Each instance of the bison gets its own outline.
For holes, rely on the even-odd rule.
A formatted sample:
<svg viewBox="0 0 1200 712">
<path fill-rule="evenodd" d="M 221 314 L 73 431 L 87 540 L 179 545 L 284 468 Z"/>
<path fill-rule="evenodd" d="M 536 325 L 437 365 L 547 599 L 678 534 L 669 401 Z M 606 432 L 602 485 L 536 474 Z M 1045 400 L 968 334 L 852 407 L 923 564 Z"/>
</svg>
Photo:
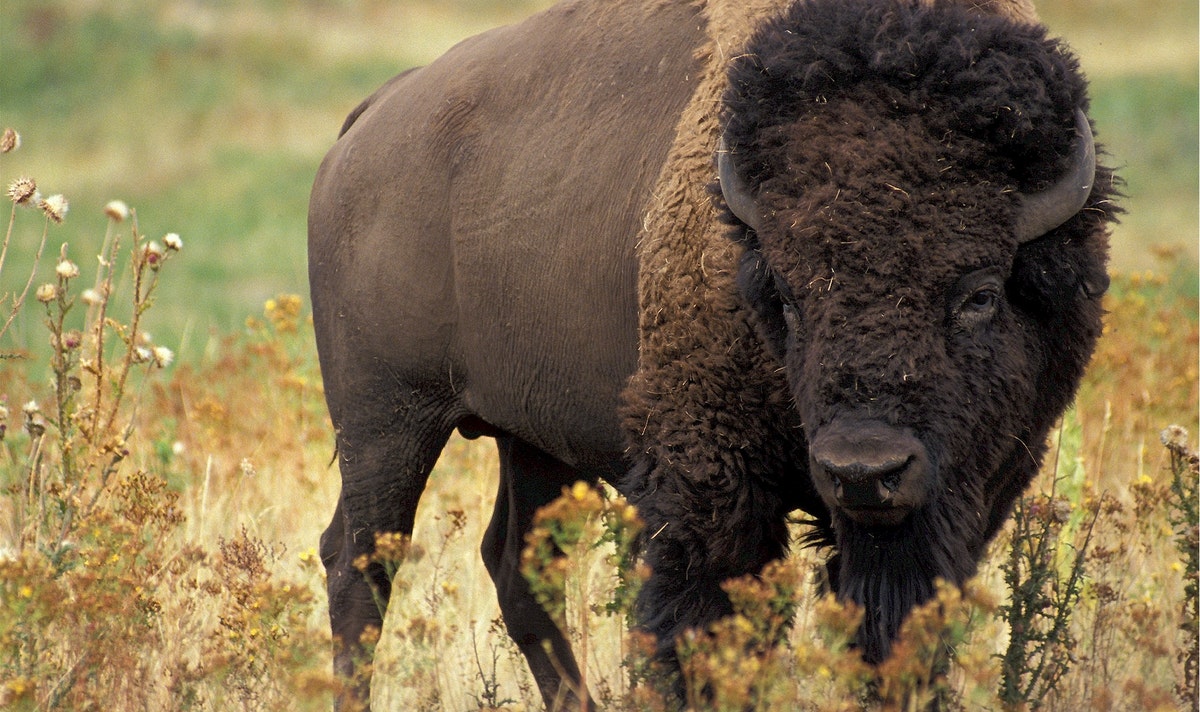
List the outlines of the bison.
<svg viewBox="0 0 1200 712">
<path fill-rule="evenodd" d="M 380 626 L 391 583 L 382 567 L 354 568 L 380 531 L 409 534 L 428 474 L 452 430 L 497 440 L 501 485 L 481 550 L 509 632 L 527 659 L 548 708 L 579 704 L 579 672 L 566 640 L 532 597 L 517 565 L 534 513 L 573 481 L 605 478 L 635 501 L 648 527 L 643 555 L 653 571 L 637 600 L 641 625 L 657 637 L 660 657 L 670 665 L 677 636 L 729 612 L 721 581 L 756 571 L 788 550 L 788 513 L 801 509 L 812 522 L 808 543 L 829 547 L 827 585 L 866 610 L 857 641 L 866 661 L 881 662 L 907 611 L 932 595 L 935 578 L 963 583 L 1039 466 L 1049 429 L 1069 403 L 1101 329 L 1108 226 L 1114 219 L 1112 171 L 1096 163 L 1084 78 L 1070 52 L 1036 23 L 1027 3 L 897 0 L 717 1 L 571 0 L 516 24 L 466 40 L 432 63 L 391 80 L 352 112 L 315 178 L 309 217 L 309 260 L 315 331 L 343 486 L 322 544 L 338 673 L 351 676 L 366 626 Z"/>
</svg>

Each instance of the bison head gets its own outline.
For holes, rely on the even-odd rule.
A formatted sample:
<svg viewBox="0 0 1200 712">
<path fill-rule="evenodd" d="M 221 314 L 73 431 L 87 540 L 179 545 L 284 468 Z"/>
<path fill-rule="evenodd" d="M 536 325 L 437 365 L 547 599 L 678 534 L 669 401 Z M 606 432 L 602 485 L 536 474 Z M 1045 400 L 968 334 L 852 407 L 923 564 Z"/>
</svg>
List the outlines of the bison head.
<svg viewBox="0 0 1200 712">
<path fill-rule="evenodd" d="M 761 29 L 731 68 L 719 162 L 721 190 L 745 249 L 738 283 L 756 316 L 761 336 L 781 360 L 808 446 L 808 477 L 831 515 L 823 536 L 840 551 L 829 567 L 831 584 L 841 597 L 864 605 L 866 618 L 859 640 L 867 660 L 881 661 L 909 608 L 931 596 L 936 578 L 962 583 L 1040 464 L 1047 432 L 1068 404 L 1099 334 L 1112 174 L 1096 164 L 1083 78 L 1073 57 L 1040 27 L 970 13 L 948 5 L 911 2 L 798 2 L 785 16 Z"/>
</svg>

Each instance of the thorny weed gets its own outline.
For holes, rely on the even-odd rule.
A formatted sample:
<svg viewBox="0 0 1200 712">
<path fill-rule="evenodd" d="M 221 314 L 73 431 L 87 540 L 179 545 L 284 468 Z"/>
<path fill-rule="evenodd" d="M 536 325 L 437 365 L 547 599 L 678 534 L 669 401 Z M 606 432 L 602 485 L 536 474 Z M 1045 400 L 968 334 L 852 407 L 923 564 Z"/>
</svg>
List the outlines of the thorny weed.
<svg viewBox="0 0 1200 712">
<path fill-rule="evenodd" d="M 179 492 L 158 472 L 141 433 L 156 425 L 146 411 L 175 354 L 151 341 L 143 326 L 160 280 L 184 245 L 176 233 L 151 241 L 139 229 L 136 212 L 115 200 L 105 207 L 107 226 L 95 263 L 99 267 L 89 283 L 63 243 L 51 278 L 33 291 L 50 351 L 43 359 L 40 350 L 0 344 L 6 366 L 0 389 L 22 395 L 21 429 L 8 429 L 12 416 L 0 394 L 0 486 L 3 490 L 0 563 L 0 705 L 13 709 L 273 709 L 294 696 L 320 703 L 335 686 L 328 675 L 313 672 L 326 666 L 326 642 L 310 632 L 312 593 L 275 576 L 280 550 L 245 532 L 219 542 L 215 551 L 186 540 Z M 27 302 L 50 229 L 64 221 L 68 201 L 61 196 L 41 199 L 33 179 L 20 177 L 8 186 L 13 209 L 0 251 L 0 269 L 10 269 L 9 247 L 22 238 L 17 211 L 29 207 L 41 210 L 44 218 L 32 264 L 22 266 L 18 290 L 0 293 L 0 339 L 14 336 L 10 328 L 35 308 Z M 5 131 L 0 147 L 15 146 L 15 132 Z M 49 374 L 49 389 L 38 385 L 41 368 Z"/>
<path fill-rule="evenodd" d="M 353 564 L 367 579 L 381 613 L 399 601 L 404 601 L 405 617 L 403 625 L 389 627 L 383 630 L 369 629 L 361 641 L 371 662 L 356 667 L 357 682 L 382 675 L 404 679 L 406 691 L 413 694 L 394 702 L 392 706 L 422 709 L 442 709 L 448 706 L 442 691 L 451 687 L 447 678 L 454 672 L 446 669 L 447 648 L 464 633 L 458 618 L 459 572 L 452 553 L 468 522 L 464 510 L 452 508 L 434 517 L 441 536 L 431 551 L 413 543 L 410 537 L 393 532 L 376 534 L 373 552 L 359 557 Z M 380 566 L 392 584 L 389 601 L 385 602 L 367 572 L 371 565 Z M 498 695 L 498 688 L 481 673 L 479 678 L 485 683 L 484 700 Z M 385 658 L 377 654 L 385 644 L 398 649 L 399 653 Z M 422 563 L 428 571 L 420 577 L 414 575 L 414 565 Z"/>
<path fill-rule="evenodd" d="M 594 621 L 598 618 L 617 616 L 627 625 L 643 572 L 634 562 L 634 543 L 641 526 L 635 509 L 614 493 L 593 487 L 584 482 L 576 482 L 557 499 L 539 510 L 522 556 L 521 571 L 530 585 L 531 592 L 571 642 L 581 671 L 580 690 L 573 691 L 581 698 L 587 698 L 587 689 L 598 689 L 600 703 L 608 708 L 631 683 L 622 675 L 615 679 L 598 678 L 590 680 L 596 636 Z"/>
<path fill-rule="evenodd" d="M 501 655 L 502 641 L 506 636 L 502 620 L 498 618 L 492 620 L 488 630 L 489 638 L 488 648 L 489 660 L 486 668 L 479 654 L 479 643 L 473 625 L 471 629 L 471 645 L 473 652 L 478 681 L 483 687 L 478 693 L 470 693 L 479 710 L 499 710 L 518 701 L 514 698 L 502 697 L 501 686 L 497 672 L 498 663 Z"/>
<path fill-rule="evenodd" d="M 1014 510 L 1007 556 L 1001 565 L 1010 598 L 1000 609 L 1009 629 L 1009 641 L 1002 658 L 1001 701 L 1009 708 L 1020 706 L 1037 711 L 1076 661 L 1072 616 L 1082 594 L 1086 578 L 1087 554 L 1095 525 L 1107 497 L 1097 499 L 1081 524 L 1077 515 L 1079 503 L 1059 494 L 1061 459 L 1064 439 L 1061 427 L 1049 494 L 1031 493 L 1019 500 Z"/>
<path fill-rule="evenodd" d="M 1181 556 L 1185 595 L 1180 605 L 1180 628 L 1184 641 L 1176 656 L 1183 669 L 1183 674 L 1174 691 L 1191 709 L 1196 709 L 1200 695 L 1198 684 L 1198 667 L 1200 663 L 1200 616 L 1197 611 L 1200 594 L 1200 506 L 1197 489 L 1200 484 L 1200 458 L 1188 444 L 1186 430 L 1176 424 L 1161 432 L 1161 440 L 1170 453 L 1170 466 L 1171 475 L 1168 519 L 1174 531 L 1175 544 Z"/>
</svg>

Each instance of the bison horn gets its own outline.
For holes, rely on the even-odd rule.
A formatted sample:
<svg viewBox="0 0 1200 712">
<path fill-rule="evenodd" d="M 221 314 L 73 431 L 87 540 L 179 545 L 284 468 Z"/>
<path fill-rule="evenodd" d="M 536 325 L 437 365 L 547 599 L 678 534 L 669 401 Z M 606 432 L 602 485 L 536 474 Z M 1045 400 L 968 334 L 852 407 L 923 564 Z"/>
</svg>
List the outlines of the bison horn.
<svg viewBox="0 0 1200 712">
<path fill-rule="evenodd" d="M 1082 110 L 1075 109 L 1075 131 L 1077 138 L 1074 143 L 1070 166 L 1064 175 L 1053 185 L 1039 192 L 1022 194 L 1016 222 L 1016 233 L 1019 243 L 1023 244 L 1038 238 L 1063 224 L 1083 208 L 1090 194 L 1095 175 L 1096 159 L 1094 140 L 1087 117 Z"/>
<path fill-rule="evenodd" d="M 721 191 L 726 204 L 731 212 L 740 220 L 758 233 L 761 226 L 757 206 L 750 194 L 748 188 L 735 167 L 732 153 L 729 149 L 724 136 L 722 136 L 717 151 L 718 172 Z"/>
</svg>

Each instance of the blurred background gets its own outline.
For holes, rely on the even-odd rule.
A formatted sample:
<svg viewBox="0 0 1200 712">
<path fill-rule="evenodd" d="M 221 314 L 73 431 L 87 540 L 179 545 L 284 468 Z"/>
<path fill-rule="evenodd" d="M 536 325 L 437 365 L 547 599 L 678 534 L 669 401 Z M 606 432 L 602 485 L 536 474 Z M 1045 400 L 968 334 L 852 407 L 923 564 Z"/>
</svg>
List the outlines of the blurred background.
<svg viewBox="0 0 1200 712">
<path fill-rule="evenodd" d="M 44 194 L 64 193 L 72 206 L 65 225 L 52 230 L 50 245 L 66 240 L 77 261 L 98 251 L 105 233 L 104 204 L 118 198 L 136 209 L 141 232 L 153 239 L 174 231 L 183 237 L 186 254 L 162 286 L 151 326 L 158 341 L 190 355 L 203 352 L 215 334 L 237 328 L 269 298 L 285 292 L 307 296 L 305 243 L 307 198 L 313 175 L 347 113 L 382 82 L 406 67 L 429 62 L 461 38 L 523 17 L 551 3 L 542 0 L 4 0 L 0 5 L 0 124 L 20 131 L 24 148 L 0 159 L 0 181 L 33 175 Z M 1126 214 L 1113 242 L 1115 271 L 1164 270 L 1172 285 L 1188 295 L 1197 291 L 1198 188 L 1197 3 L 1189 0 L 1044 0 L 1037 4 L 1046 24 L 1076 49 L 1090 78 L 1097 134 L 1127 184 Z M 19 211 L 14 261 L 28 257 L 42 217 L 31 211 Z M 43 260 L 42 273 L 49 274 L 54 260 Z M 31 327 L 14 332 L 18 343 Z"/>
</svg>

